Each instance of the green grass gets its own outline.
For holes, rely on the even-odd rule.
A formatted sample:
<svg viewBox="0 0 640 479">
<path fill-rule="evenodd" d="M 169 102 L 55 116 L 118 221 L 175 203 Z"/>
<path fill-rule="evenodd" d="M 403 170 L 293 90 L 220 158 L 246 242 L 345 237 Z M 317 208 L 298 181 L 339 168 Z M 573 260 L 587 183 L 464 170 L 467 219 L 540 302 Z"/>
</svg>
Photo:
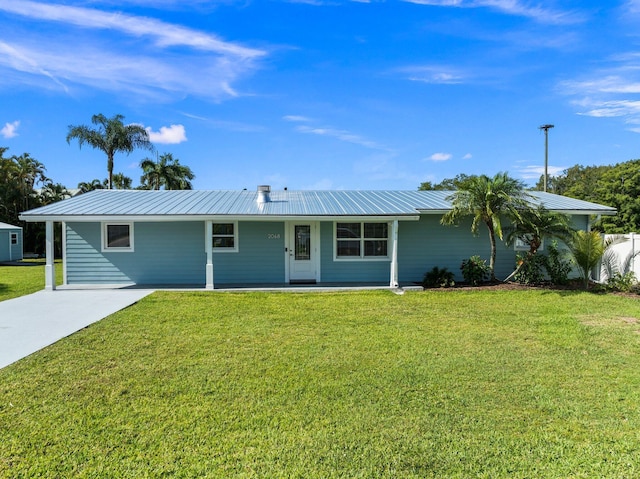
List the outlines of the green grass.
<svg viewBox="0 0 640 479">
<path fill-rule="evenodd" d="M 640 476 L 640 303 L 636 299 L 577 292 L 479 291 L 431 291 L 397 296 L 388 292 L 317 294 L 160 292 L 46 349 L 0 371 L 0 477 L 112 477 L 487 478 L 628 478 Z"/>
<path fill-rule="evenodd" d="M 0 266 L 0 301 L 37 292 L 45 288 L 44 260 L 37 260 L 30 263 L 37 263 L 37 266 Z M 56 260 L 56 284 L 62 284 L 62 266 L 60 262 Z"/>
</svg>

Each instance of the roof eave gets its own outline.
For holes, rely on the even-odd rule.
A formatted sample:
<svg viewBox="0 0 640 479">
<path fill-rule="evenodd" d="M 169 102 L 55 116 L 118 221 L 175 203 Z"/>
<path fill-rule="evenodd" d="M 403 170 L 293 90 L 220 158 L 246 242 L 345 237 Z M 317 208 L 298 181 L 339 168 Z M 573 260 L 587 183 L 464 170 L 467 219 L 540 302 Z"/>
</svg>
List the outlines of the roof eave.
<svg viewBox="0 0 640 479">
<path fill-rule="evenodd" d="M 391 221 L 396 219 L 406 221 L 419 221 L 419 215 L 415 214 L 410 215 L 404 214 L 358 215 L 248 215 L 216 214 L 188 215 L 183 215 L 20 215 L 19 218 L 23 221 L 35 223 L 40 222 L 93 222 L 116 221 L 141 222 L 179 222 L 217 220 L 226 219 L 230 220 L 255 221 L 346 221 L 355 220 L 360 221 L 364 219 L 368 221 Z"/>
</svg>

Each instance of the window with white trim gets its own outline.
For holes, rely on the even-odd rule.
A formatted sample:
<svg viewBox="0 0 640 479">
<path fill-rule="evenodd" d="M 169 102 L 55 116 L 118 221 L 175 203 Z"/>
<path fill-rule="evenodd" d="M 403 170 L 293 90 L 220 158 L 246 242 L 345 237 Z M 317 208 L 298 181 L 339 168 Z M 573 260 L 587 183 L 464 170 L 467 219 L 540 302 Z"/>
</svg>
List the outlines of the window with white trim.
<svg viewBox="0 0 640 479">
<path fill-rule="evenodd" d="M 10 236 L 10 244 L 13 245 L 17 245 L 18 243 L 18 234 L 16 233 L 11 233 Z"/>
<path fill-rule="evenodd" d="M 341 222 L 335 224 L 335 258 L 345 260 L 370 259 L 388 259 L 389 224 L 385 222 Z"/>
<path fill-rule="evenodd" d="M 102 252 L 134 252 L 134 246 L 133 223 L 102 223 Z"/>
<path fill-rule="evenodd" d="M 212 222 L 212 236 L 213 252 L 238 252 L 238 227 L 237 222 Z"/>
</svg>

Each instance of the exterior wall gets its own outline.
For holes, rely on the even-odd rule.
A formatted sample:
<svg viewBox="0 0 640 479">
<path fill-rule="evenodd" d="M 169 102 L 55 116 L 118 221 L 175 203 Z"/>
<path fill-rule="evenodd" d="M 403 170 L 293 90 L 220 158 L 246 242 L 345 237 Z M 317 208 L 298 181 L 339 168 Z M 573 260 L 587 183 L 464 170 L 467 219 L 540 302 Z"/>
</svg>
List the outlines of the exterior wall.
<svg viewBox="0 0 640 479">
<path fill-rule="evenodd" d="M 67 284 L 204 284 L 206 259 L 204 237 L 205 231 L 204 222 L 156 223 L 139 222 L 134 224 L 134 252 L 101 252 L 101 223 L 68 223 L 66 227 L 66 270 Z"/>
<path fill-rule="evenodd" d="M 354 282 L 365 283 L 379 283 L 388 284 L 390 280 L 390 259 L 380 260 L 334 260 L 334 221 L 321 222 L 320 229 L 321 257 L 321 282 L 339 282 L 350 283 Z M 389 249 L 391 244 L 389 241 Z"/>
<path fill-rule="evenodd" d="M 11 229 L 8 228 L 0 230 L 0 261 L 18 261 L 23 259 L 23 234 L 21 228 Z M 11 234 L 13 233 L 17 234 L 18 243 L 14 245 L 11 245 Z"/>
<path fill-rule="evenodd" d="M 68 284 L 184 284 L 201 285 L 205 283 L 205 225 L 203 221 L 177 223 L 161 222 L 139 222 L 134 224 L 134 252 L 101 252 L 101 223 L 66 223 L 66 275 Z M 486 228 L 481 224 L 478 237 L 470 232 L 470 219 L 457 227 L 440 225 L 441 215 L 421 215 L 419 221 L 399 221 L 398 242 L 398 263 L 399 281 L 404 284 L 421 282 L 425 273 L 435 266 L 453 271 L 457 281 L 462 281 L 460 266 L 462 260 L 476 254 L 489 260 L 490 247 Z M 238 221 L 238 252 L 213 252 L 214 285 L 218 287 L 228 284 L 280 284 L 285 282 L 287 262 L 284 250 L 287 232 L 285 222 Z M 372 260 L 334 261 L 334 221 L 322 221 L 320 225 L 320 264 L 321 282 L 388 284 L 390 279 L 390 259 Z M 496 275 L 500 280 L 509 275 L 515 267 L 515 250 L 498 240 Z M 589 217 L 577 216 L 573 219 L 576 227 L 586 229 Z"/>
<path fill-rule="evenodd" d="M 471 220 L 461 222 L 460 226 L 445 226 L 440 224 L 441 215 L 422 215 L 419 221 L 409 221 L 399 222 L 398 258 L 399 278 L 400 283 L 422 282 L 424 274 L 435 266 L 445 268 L 454 273 L 456 281 L 463 281 L 460 269 L 462 260 L 477 255 L 489 262 L 491 248 L 485 225 L 481 225 L 477 237 L 471 233 Z M 495 270 L 497 279 L 503 279 L 513 271 L 515 266 L 515 252 L 513 247 L 508 248 L 497 238 L 497 249 Z"/>
<path fill-rule="evenodd" d="M 240 222 L 238 224 L 238 252 L 218 252 L 214 250 L 213 257 L 214 281 L 215 287 L 226 284 L 276 284 L 285 282 L 285 227 L 284 222 Z"/>
</svg>

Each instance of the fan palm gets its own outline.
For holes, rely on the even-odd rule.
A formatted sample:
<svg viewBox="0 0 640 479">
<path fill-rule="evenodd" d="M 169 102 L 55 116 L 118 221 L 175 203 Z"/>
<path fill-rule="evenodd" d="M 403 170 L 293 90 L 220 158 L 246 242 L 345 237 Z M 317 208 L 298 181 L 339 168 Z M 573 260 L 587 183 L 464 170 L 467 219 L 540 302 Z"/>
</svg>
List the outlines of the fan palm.
<svg viewBox="0 0 640 479">
<path fill-rule="evenodd" d="M 502 240 L 503 234 L 501 220 L 502 216 L 526 205 L 525 199 L 527 195 L 524 190 L 524 184 L 520 181 L 509 177 L 507 173 L 499 172 L 492 178 L 485 175 L 472 176 L 459 185 L 459 189 L 447 198 L 451 203 L 451 210 L 444 215 L 441 220 L 442 224 L 449 225 L 458 223 L 461 218 L 472 216 L 471 232 L 476 235 L 480 224 L 484 223 L 487 228 L 491 247 L 489 267 L 491 280 L 495 282 L 496 235 Z"/>
<path fill-rule="evenodd" d="M 91 122 L 99 128 L 92 128 L 85 125 L 76 126 L 70 125 L 66 140 L 69 144 L 72 139 L 77 139 L 81 148 L 85 143 L 96 149 L 103 151 L 107 155 L 108 189 L 112 187 L 114 160 L 115 153 L 120 152 L 129 154 L 136 148 L 153 150 L 153 146 L 150 141 L 148 133 L 141 125 L 131 124 L 127 125 L 123 124 L 124 116 L 119 114 L 109 119 L 102 114 L 92 115 Z"/>
</svg>

